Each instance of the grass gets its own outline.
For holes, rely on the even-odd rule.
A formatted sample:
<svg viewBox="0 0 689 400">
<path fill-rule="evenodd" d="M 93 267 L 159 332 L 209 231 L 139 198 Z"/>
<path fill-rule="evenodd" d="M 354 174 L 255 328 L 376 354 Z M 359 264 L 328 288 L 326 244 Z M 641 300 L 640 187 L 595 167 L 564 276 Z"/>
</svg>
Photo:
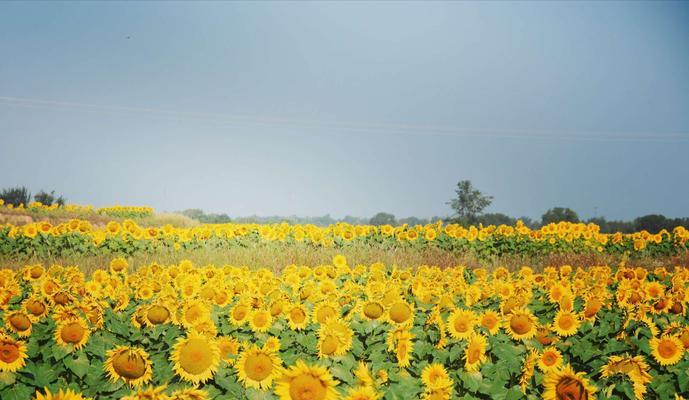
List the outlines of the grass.
<svg viewBox="0 0 689 400">
<path fill-rule="evenodd" d="M 0 224 L 9 223 L 16 225 L 22 225 L 39 221 L 47 221 L 54 225 L 66 222 L 72 219 L 80 219 L 89 221 L 93 226 L 104 226 L 110 221 L 122 221 L 126 218 L 121 218 L 99 214 L 95 212 L 89 212 L 69 211 L 59 208 L 55 210 L 48 211 L 35 209 L 9 209 L 3 206 L 0 210 Z M 187 228 L 200 225 L 199 221 L 190 218 L 184 215 L 175 213 L 156 213 L 151 216 L 130 218 L 140 226 L 145 226 L 160 227 L 168 224 L 180 228 Z"/>
<path fill-rule="evenodd" d="M 305 245 L 263 244 L 242 247 L 238 246 L 224 249 L 207 247 L 192 251 L 179 251 L 163 250 L 136 254 L 128 258 L 133 269 L 154 262 L 167 265 L 178 263 L 182 260 L 189 260 L 198 265 L 223 265 L 246 266 L 253 268 L 265 267 L 277 271 L 291 264 L 315 266 L 330 263 L 335 255 L 343 254 L 351 265 L 381 262 L 387 265 L 396 265 L 400 267 L 416 267 L 422 265 L 431 265 L 443 268 L 461 265 L 471 268 L 485 267 L 491 270 L 501 266 L 515 271 L 523 266 L 529 266 L 539 271 L 548 266 L 571 265 L 575 267 L 587 267 L 599 265 L 617 266 L 623 261 L 626 265 L 653 268 L 660 266 L 672 267 L 676 265 L 689 266 L 689 254 L 681 257 L 665 258 L 625 259 L 624 257 L 590 253 L 582 254 L 566 253 L 545 255 L 537 257 L 515 256 L 505 256 L 486 259 L 480 259 L 469 253 L 453 253 L 430 247 L 422 249 L 402 248 L 387 248 L 368 245 L 355 245 L 342 248 L 324 248 Z M 27 264 L 40 263 L 47 266 L 54 264 L 79 266 L 85 273 L 90 273 L 100 268 L 106 268 L 115 255 L 86 256 L 31 258 L 21 260 L 0 256 L 0 268 L 20 268 Z"/>
</svg>

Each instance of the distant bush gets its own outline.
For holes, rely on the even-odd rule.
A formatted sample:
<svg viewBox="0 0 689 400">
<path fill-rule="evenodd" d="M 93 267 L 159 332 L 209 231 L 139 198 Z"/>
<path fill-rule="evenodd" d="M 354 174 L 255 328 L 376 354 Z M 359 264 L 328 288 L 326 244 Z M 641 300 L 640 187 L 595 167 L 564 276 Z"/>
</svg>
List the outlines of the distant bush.
<svg viewBox="0 0 689 400">
<path fill-rule="evenodd" d="M 2 199 L 5 205 L 12 205 L 13 207 L 17 207 L 21 205 L 27 206 L 31 200 L 31 194 L 26 187 L 20 186 L 22 187 L 18 187 L 10 188 L 3 189 L 0 195 L 0 199 Z"/>
<path fill-rule="evenodd" d="M 50 206 L 54 203 L 60 206 L 64 206 L 66 200 L 61 195 L 56 198 L 54 190 L 49 193 L 46 192 L 42 190 L 34 195 L 34 201 L 39 202 L 46 206 Z"/>
</svg>

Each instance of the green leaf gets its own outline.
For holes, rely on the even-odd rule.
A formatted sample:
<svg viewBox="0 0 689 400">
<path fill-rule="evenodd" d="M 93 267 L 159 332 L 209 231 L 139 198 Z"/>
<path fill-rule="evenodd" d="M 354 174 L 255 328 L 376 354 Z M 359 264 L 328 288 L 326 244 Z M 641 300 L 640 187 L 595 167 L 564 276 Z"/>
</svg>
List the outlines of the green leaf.
<svg viewBox="0 0 689 400">
<path fill-rule="evenodd" d="M 64 360 L 65 366 L 80 378 L 84 377 L 89 369 L 89 359 L 85 353 L 81 352 L 75 357 L 66 357 Z"/>
<path fill-rule="evenodd" d="M 17 384 L 6 388 L 0 391 L 0 398 L 4 400 L 25 400 L 30 398 L 34 393 L 34 389 L 30 387 L 21 384 Z"/>
</svg>

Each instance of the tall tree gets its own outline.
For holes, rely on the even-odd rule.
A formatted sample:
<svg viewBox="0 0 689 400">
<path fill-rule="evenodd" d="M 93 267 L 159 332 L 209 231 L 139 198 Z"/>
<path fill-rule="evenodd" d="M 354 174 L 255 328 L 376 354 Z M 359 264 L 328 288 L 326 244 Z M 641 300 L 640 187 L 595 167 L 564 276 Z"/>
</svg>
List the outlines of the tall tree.
<svg viewBox="0 0 689 400">
<path fill-rule="evenodd" d="M 482 211 L 492 203 L 493 196 L 485 195 L 479 190 L 473 187 L 472 183 L 468 180 L 462 180 L 457 183 L 457 187 L 455 190 L 457 197 L 447 202 L 455 212 L 455 215 L 460 222 L 469 223 L 475 223 L 477 216 L 482 213 Z"/>
<path fill-rule="evenodd" d="M 563 221 L 576 223 L 579 222 L 579 218 L 576 212 L 569 208 L 563 207 L 554 207 L 542 215 L 542 225 L 546 225 L 550 223 L 555 223 Z"/>
</svg>

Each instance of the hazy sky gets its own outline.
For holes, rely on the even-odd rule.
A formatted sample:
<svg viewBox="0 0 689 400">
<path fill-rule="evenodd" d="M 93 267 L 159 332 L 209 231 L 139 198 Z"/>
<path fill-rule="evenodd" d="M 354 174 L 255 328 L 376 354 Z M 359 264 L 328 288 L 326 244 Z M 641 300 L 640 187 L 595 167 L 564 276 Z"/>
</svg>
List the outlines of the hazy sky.
<svg viewBox="0 0 689 400">
<path fill-rule="evenodd" d="M 368 216 L 383 210 L 402 216 L 446 215 L 456 181 L 466 179 L 496 198 L 489 211 L 538 217 L 550 206 L 570 206 L 585 217 L 629 218 L 655 212 L 673 216 L 689 216 L 689 3 L 654 2 L 338 3 L 35 3 L 0 2 L 0 186 L 27 185 L 32 191 L 56 189 L 74 203 L 151 205 L 160 210 L 195 208 L 230 214 Z"/>
</svg>

